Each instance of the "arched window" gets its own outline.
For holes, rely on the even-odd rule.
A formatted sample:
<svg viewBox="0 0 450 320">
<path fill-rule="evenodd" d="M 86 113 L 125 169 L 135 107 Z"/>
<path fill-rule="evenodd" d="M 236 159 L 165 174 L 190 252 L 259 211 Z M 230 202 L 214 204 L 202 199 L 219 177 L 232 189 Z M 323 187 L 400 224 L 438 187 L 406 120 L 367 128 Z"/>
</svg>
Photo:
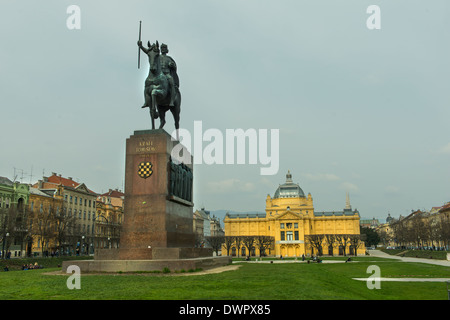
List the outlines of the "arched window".
<svg viewBox="0 0 450 320">
<path fill-rule="evenodd" d="M 20 212 L 21 211 L 24 209 L 24 199 L 22 198 L 20 198 L 18 199 L 17 208 Z"/>
</svg>

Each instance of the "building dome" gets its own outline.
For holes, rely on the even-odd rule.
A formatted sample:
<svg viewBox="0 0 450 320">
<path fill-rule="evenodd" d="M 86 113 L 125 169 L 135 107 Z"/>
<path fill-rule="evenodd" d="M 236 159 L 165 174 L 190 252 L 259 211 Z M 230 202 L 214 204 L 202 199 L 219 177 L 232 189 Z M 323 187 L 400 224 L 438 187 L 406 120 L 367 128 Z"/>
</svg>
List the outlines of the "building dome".
<svg viewBox="0 0 450 320">
<path fill-rule="evenodd" d="M 292 175 L 290 174 L 290 170 L 286 175 L 286 183 L 283 184 L 279 186 L 275 192 L 274 197 L 275 198 L 295 198 L 302 197 L 304 198 L 305 196 L 303 191 L 298 184 L 293 183 L 292 179 Z"/>
</svg>

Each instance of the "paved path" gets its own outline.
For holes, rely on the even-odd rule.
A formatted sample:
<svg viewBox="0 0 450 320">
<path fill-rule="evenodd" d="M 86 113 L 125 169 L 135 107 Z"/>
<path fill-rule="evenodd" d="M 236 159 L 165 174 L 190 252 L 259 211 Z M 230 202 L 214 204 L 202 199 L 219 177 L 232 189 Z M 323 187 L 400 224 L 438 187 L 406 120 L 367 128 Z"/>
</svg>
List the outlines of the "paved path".
<svg viewBox="0 0 450 320">
<path fill-rule="evenodd" d="M 402 257 L 388 254 L 379 250 L 368 250 L 370 256 L 386 258 L 391 259 L 395 259 L 400 260 L 404 262 L 417 262 L 430 264 L 439 265 L 443 266 L 450 267 L 450 261 L 446 260 L 428 259 L 422 258 L 406 257 Z"/>
<path fill-rule="evenodd" d="M 370 257 L 371 256 L 399 260 L 403 262 L 415 262 L 431 264 L 445 266 L 450 268 L 450 261 L 444 260 L 429 259 L 408 257 L 402 257 L 388 254 L 379 250 L 369 250 Z M 380 277 L 382 278 L 353 278 L 354 280 L 365 281 L 369 280 L 371 281 L 375 280 L 384 281 L 390 281 L 413 282 L 450 282 L 450 278 L 386 278 Z M 450 269 L 449 274 L 450 276 Z"/>
</svg>

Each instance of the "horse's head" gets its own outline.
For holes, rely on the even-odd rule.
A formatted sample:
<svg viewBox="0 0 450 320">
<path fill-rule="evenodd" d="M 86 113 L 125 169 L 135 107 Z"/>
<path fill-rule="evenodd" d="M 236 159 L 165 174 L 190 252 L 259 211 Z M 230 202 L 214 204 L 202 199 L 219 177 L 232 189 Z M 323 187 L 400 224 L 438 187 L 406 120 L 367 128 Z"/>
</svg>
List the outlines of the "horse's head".
<svg viewBox="0 0 450 320">
<path fill-rule="evenodd" d="M 159 68 L 159 63 L 157 59 L 158 58 L 160 54 L 160 50 L 158 41 L 155 42 L 157 43 L 151 44 L 148 41 L 148 48 L 149 46 L 148 53 L 150 65 L 150 70 L 152 73 L 156 73 Z"/>
</svg>

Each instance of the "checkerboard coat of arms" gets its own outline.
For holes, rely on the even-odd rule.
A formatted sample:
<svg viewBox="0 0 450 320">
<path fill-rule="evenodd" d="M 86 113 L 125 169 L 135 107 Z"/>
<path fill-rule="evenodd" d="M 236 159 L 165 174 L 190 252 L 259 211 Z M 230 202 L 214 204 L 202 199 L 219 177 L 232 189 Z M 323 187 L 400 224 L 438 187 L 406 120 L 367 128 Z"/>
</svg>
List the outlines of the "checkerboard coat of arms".
<svg viewBox="0 0 450 320">
<path fill-rule="evenodd" d="M 138 175 L 142 178 L 146 179 L 150 177 L 151 176 L 153 172 L 152 167 L 153 167 L 152 163 L 147 161 L 148 162 L 141 162 L 138 166 Z"/>
</svg>

